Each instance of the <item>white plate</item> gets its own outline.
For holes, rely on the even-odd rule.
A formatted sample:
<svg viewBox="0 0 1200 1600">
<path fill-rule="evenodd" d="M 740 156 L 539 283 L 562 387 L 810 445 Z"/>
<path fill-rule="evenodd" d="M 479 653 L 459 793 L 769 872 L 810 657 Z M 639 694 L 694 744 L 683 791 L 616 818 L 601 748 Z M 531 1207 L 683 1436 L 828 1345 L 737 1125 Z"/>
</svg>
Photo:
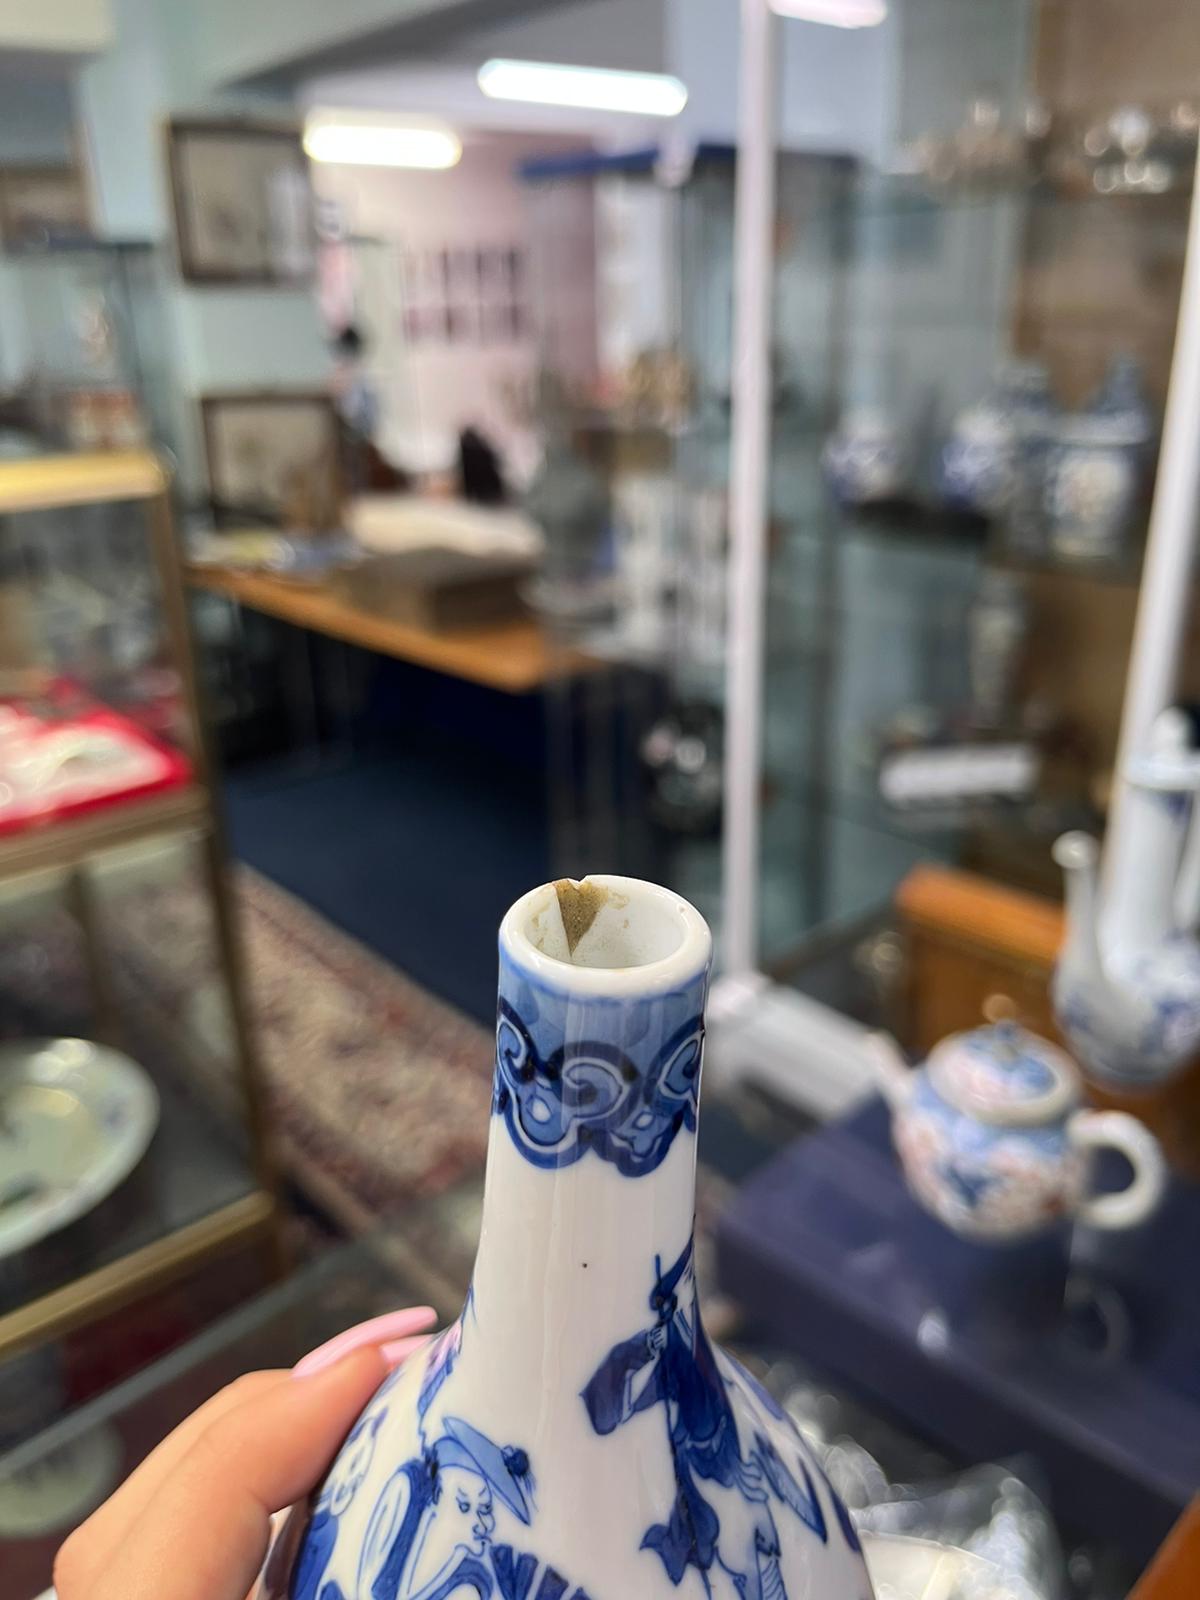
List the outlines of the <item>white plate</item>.
<svg viewBox="0 0 1200 1600">
<path fill-rule="evenodd" d="M 0 1259 L 28 1247 L 88 1213 L 130 1173 L 144 1154 L 159 1118 L 158 1094 L 144 1070 L 119 1051 L 83 1040 L 65 1039 L 14 1042 L 0 1047 Z"/>
</svg>

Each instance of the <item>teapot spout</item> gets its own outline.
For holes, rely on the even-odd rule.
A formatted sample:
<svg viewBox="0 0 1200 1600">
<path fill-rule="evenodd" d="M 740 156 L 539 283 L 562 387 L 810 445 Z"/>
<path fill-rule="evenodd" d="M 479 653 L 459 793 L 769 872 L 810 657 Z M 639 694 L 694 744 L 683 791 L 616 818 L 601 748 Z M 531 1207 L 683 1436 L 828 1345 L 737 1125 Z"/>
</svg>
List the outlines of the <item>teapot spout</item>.
<svg viewBox="0 0 1200 1600">
<path fill-rule="evenodd" d="M 1100 946 L 1098 868 L 1099 848 L 1095 838 L 1076 830 L 1062 836 L 1054 844 L 1052 853 L 1055 861 L 1063 870 L 1065 879 L 1067 930 L 1061 960 L 1098 992 L 1108 992 L 1108 982 Z"/>
</svg>

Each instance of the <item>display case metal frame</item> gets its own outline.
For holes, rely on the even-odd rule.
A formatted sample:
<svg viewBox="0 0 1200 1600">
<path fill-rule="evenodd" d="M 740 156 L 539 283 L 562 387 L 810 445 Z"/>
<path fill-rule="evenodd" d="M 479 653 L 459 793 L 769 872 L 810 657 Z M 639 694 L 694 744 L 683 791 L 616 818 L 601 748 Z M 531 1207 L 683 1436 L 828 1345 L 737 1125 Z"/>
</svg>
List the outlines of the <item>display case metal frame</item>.
<svg viewBox="0 0 1200 1600">
<path fill-rule="evenodd" d="M 119 802 L 82 818 L 48 822 L 0 841 L 0 883 L 47 871 L 59 873 L 83 937 L 98 1019 L 102 1026 L 108 999 L 102 991 L 106 960 L 98 920 L 93 914 L 89 869 L 105 852 L 168 836 L 190 836 L 199 841 L 205 887 L 212 903 L 218 959 L 228 998 L 237 1071 L 243 1090 L 253 1187 L 246 1195 L 109 1263 L 0 1316 L 0 1362 L 118 1309 L 237 1247 L 260 1246 L 270 1266 L 281 1262 L 273 1169 L 266 1137 L 262 1081 L 252 1028 L 237 925 L 226 874 L 223 832 L 213 788 L 212 767 L 201 706 L 182 569 L 169 500 L 170 479 L 164 465 L 149 451 L 48 456 L 0 464 L 0 516 L 105 503 L 132 503 L 143 507 L 149 548 L 159 582 L 169 656 L 179 676 L 187 720 L 192 777 L 187 785 L 161 794 Z"/>
</svg>

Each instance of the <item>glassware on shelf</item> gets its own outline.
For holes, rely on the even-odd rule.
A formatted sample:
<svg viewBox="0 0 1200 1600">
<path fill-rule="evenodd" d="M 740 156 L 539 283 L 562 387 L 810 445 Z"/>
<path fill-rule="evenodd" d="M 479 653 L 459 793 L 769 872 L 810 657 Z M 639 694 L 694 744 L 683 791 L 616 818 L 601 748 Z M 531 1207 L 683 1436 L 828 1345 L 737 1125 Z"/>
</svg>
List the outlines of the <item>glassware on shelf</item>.
<svg viewBox="0 0 1200 1600">
<path fill-rule="evenodd" d="M 524 510 L 545 533 L 546 551 L 542 572 L 527 582 L 523 590 L 524 598 L 538 613 L 564 626 L 591 620 L 612 608 L 613 588 L 611 574 L 603 570 L 611 523 L 610 496 L 602 477 L 573 447 L 565 430 L 555 427 L 548 432 L 540 468 L 524 499 Z"/>
<path fill-rule="evenodd" d="M 1010 363 L 1001 378 L 1004 405 L 1010 418 L 1016 446 L 1015 476 L 1004 522 L 1007 544 L 1014 554 L 1035 558 L 1045 556 L 1047 541 L 1045 494 L 1046 476 L 1059 413 L 1045 363 L 1035 360 L 1021 360 Z"/>
<path fill-rule="evenodd" d="M 1200 101 L 1181 100 L 1164 109 L 1125 103 L 1099 119 L 1087 123 L 1061 142 L 1050 166 L 1057 181 L 1069 192 L 1104 196 L 1123 195 L 1157 195 L 1185 188 L 1191 183 L 1194 173 L 1197 131 L 1200 126 Z"/>
<path fill-rule="evenodd" d="M 971 720 L 976 727 L 993 728 L 1002 725 L 1012 705 L 1014 686 L 1029 625 L 1028 602 L 1019 576 L 1000 570 L 985 571 L 968 615 L 968 671 L 971 693 Z"/>
<path fill-rule="evenodd" d="M 718 831 L 722 809 L 724 722 L 722 708 L 701 700 L 679 701 L 651 727 L 641 741 L 639 751 L 647 784 L 649 809 L 654 820 L 665 829 L 684 836 L 709 836 Z"/>
<path fill-rule="evenodd" d="M 1001 100 L 991 91 L 981 91 L 972 97 L 962 123 L 948 135 L 924 134 L 909 143 L 902 155 L 903 168 L 939 188 L 953 185 L 991 187 L 1030 183 L 1041 174 L 1053 122 L 1046 106 L 1031 100 L 1017 117 L 1006 116 Z"/>
</svg>

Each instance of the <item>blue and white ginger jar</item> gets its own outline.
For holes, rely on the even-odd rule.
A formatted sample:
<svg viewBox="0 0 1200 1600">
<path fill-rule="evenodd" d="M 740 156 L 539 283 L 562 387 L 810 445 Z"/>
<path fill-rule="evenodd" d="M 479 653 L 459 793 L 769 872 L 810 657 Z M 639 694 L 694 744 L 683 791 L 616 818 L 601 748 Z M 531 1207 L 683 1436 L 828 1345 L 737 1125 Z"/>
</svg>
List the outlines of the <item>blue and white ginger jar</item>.
<svg viewBox="0 0 1200 1600">
<path fill-rule="evenodd" d="M 1061 419 L 1047 467 L 1047 502 L 1052 550 L 1063 558 L 1084 562 L 1115 562 L 1128 554 L 1149 463 L 1154 431 L 1154 418 L 1143 391 L 1139 366 L 1130 357 L 1115 357 L 1103 386 L 1084 412 Z"/>
</svg>

